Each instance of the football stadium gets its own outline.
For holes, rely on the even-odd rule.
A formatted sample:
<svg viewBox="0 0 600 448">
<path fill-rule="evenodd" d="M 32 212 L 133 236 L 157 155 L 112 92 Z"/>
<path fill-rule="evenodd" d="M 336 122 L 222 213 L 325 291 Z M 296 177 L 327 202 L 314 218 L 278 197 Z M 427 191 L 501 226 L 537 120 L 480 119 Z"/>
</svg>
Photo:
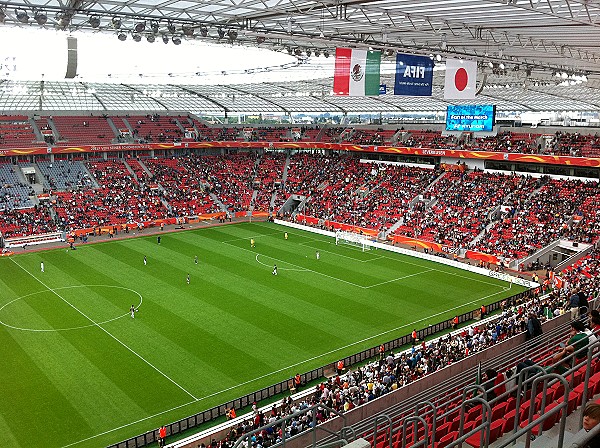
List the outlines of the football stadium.
<svg viewBox="0 0 600 448">
<path fill-rule="evenodd" d="M 600 5 L 586 1 L 554 0 L 546 2 L 450 0 L 436 3 L 397 1 L 288 1 L 108 2 L 0 1 L 0 354 L 0 427 L 5 447 L 48 447 L 297 448 L 515 447 L 600 447 L 599 271 L 600 181 L 600 65 L 596 45 Z"/>
</svg>

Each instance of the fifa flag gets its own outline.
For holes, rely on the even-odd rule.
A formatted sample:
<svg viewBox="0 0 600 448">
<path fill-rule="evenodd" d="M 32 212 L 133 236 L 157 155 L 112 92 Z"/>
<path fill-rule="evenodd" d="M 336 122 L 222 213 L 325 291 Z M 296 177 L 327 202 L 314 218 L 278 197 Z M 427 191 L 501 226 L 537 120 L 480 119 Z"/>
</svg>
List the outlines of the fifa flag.
<svg viewBox="0 0 600 448">
<path fill-rule="evenodd" d="M 394 95 L 425 96 L 432 96 L 433 74 L 433 61 L 428 57 L 401 54 L 397 54 L 396 59 L 396 68 L 394 90 Z"/>
<path fill-rule="evenodd" d="M 446 69 L 444 93 L 444 99 L 474 99 L 476 95 L 476 85 L 477 61 L 451 59 L 447 59 L 446 64 Z"/>
<path fill-rule="evenodd" d="M 333 91 L 335 95 L 354 96 L 375 96 L 379 95 L 380 85 L 380 72 L 381 52 L 346 48 L 336 48 L 336 54 Z"/>
</svg>

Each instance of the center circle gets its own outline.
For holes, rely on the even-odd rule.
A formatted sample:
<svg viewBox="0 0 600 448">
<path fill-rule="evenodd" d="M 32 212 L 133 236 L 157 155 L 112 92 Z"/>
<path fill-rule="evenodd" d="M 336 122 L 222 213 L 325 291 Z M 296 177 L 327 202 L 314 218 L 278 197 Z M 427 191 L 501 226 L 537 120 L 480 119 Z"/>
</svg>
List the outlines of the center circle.
<svg viewBox="0 0 600 448">
<path fill-rule="evenodd" d="M 17 330 L 35 332 L 54 332 L 75 330 L 87 328 L 105 324 L 130 315 L 128 305 L 126 313 L 100 321 L 92 321 L 90 318 L 90 323 L 86 325 L 81 325 L 72 327 L 45 329 L 39 328 L 21 327 L 4 322 L 1 316 L 4 311 L 17 302 L 33 296 L 51 293 L 57 296 L 57 300 L 66 300 L 59 295 L 57 291 L 80 288 L 111 288 L 129 291 L 138 298 L 139 303 L 135 306 L 137 310 L 142 305 L 143 299 L 141 294 L 133 289 L 121 286 L 111 285 L 77 285 L 73 286 L 68 286 L 53 288 L 24 295 L 9 301 L 0 308 L 0 325 Z M 87 318 L 84 313 L 76 308 L 79 312 Z"/>
</svg>

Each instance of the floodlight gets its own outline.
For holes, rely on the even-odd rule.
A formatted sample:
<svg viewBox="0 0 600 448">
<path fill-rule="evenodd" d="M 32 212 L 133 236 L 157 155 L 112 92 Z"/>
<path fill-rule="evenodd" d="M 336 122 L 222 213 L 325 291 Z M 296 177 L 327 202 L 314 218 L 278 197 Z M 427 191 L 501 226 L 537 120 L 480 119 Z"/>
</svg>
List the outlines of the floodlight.
<svg viewBox="0 0 600 448">
<path fill-rule="evenodd" d="M 321 53 L 319 49 L 315 49 L 314 52 L 315 57 L 319 57 L 321 54 Z"/>
<path fill-rule="evenodd" d="M 3 23 L 6 17 L 6 15 L 4 11 L 5 10 L 0 9 L 0 23 Z"/>
<path fill-rule="evenodd" d="M 144 22 L 139 22 L 135 24 L 134 29 L 134 30 L 136 33 L 140 33 L 144 31 L 146 26 L 146 23 Z"/>
<path fill-rule="evenodd" d="M 171 33 L 175 33 L 176 32 L 176 28 L 174 24 L 170 22 L 169 22 L 167 27 L 169 32 Z"/>
<path fill-rule="evenodd" d="M 217 31 L 219 38 L 220 39 L 224 38 L 225 34 L 225 31 L 223 29 L 219 28 L 218 27 Z"/>
<path fill-rule="evenodd" d="M 305 52 L 307 57 L 310 57 L 312 53 L 313 52 L 309 49 L 305 49 L 307 50 Z"/>
<path fill-rule="evenodd" d="M 300 56 L 302 53 L 302 51 L 298 48 L 296 49 L 295 49 L 294 53 L 296 56 Z"/>
<path fill-rule="evenodd" d="M 237 31 L 235 30 L 229 30 L 227 34 L 230 41 L 233 41 L 237 39 L 238 35 Z"/>
<path fill-rule="evenodd" d="M 38 25 L 45 25 L 47 21 L 47 17 L 46 14 L 40 12 L 36 12 L 34 18 Z"/>
<path fill-rule="evenodd" d="M 98 28 L 100 24 L 100 18 L 97 16 L 91 16 L 89 20 L 90 26 L 93 28 Z"/>
<path fill-rule="evenodd" d="M 126 34 L 122 32 L 119 32 L 117 36 L 120 41 L 125 41 L 127 38 L 127 34 Z"/>
<path fill-rule="evenodd" d="M 323 54 L 325 58 L 328 58 L 329 56 L 329 54 L 328 50 L 324 50 Z"/>
<path fill-rule="evenodd" d="M 26 11 L 15 10 L 16 17 L 19 22 L 26 24 L 29 22 L 29 17 Z"/>
<path fill-rule="evenodd" d="M 168 44 L 169 40 L 169 38 L 166 34 L 162 34 L 162 40 L 164 44 Z"/>
<path fill-rule="evenodd" d="M 121 19 L 117 17 L 113 17 L 111 21 L 112 22 L 112 26 L 116 29 L 120 29 L 121 27 Z"/>
<path fill-rule="evenodd" d="M 190 25 L 183 25 L 182 27 L 182 31 L 185 36 L 192 37 L 194 34 L 194 28 Z"/>
<path fill-rule="evenodd" d="M 152 43 L 156 42 L 155 41 L 155 35 L 153 34 L 147 34 L 146 37 L 147 42 Z"/>
<path fill-rule="evenodd" d="M 265 42 L 266 38 L 263 36 L 257 36 L 256 40 L 259 45 Z"/>
<path fill-rule="evenodd" d="M 135 32 L 132 36 L 134 41 L 136 42 L 140 42 L 142 37 L 140 34 L 136 33 Z"/>
<path fill-rule="evenodd" d="M 159 23 L 154 21 L 152 21 L 150 27 L 153 33 L 156 34 L 158 33 L 159 29 Z"/>
<path fill-rule="evenodd" d="M 63 29 L 70 25 L 71 17 L 67 12 L 60 13 L 62 14 L 57 15 L 57 23 L 59 28 Z"/>
<path fill-rule="evenodd" d="M 172 38 L 172 42 L 176 45 L 180 45 L 181 43 L 181 38 L 179 36 L 175 35 Z"/>
<path fill-rule="evenodd" d="M 202 37 L 207 37 L 208 35 L 208 30 L 206 26 L 201 26 L 200 29 L 200 33 Z"/>
</svg>

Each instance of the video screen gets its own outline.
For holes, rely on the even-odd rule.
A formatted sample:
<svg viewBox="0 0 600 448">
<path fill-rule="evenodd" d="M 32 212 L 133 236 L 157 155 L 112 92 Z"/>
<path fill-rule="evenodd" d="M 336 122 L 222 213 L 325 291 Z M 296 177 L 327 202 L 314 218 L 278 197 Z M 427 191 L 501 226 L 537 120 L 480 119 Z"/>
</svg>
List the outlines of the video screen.
<svg viewBox="0 0 600 448">
<path fill-rule="evenodd" d="M 446 122 L 446 130 L 451 131 L 467 131 L 471 132 L 484 131 L 492 131 L 495 120 L 495 105 L 450 105 L 447 107 Z"/>
</svg>

